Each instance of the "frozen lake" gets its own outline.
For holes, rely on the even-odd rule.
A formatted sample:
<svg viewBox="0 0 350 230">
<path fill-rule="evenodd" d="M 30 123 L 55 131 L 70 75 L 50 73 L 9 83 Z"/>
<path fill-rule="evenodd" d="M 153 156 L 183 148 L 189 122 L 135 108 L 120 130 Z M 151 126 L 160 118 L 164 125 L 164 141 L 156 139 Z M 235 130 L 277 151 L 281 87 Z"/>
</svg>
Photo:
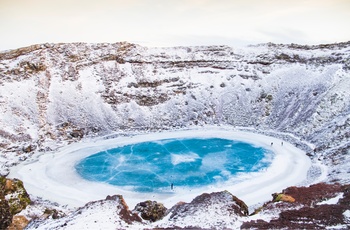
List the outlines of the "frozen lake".
<svg viewBox="0 0 350 230">
<path fill-rule="evenodd" d="M 191 130 L 168 131 L 130 136 L 121 136 L 112 138 L 106 137 L 87 140 L 83 142 L 69 145 L 56 152 L 44 153 L 39 153 L 30 160 L 12 168 L 9 177 L 22 179 L 29 194 L 70 206 L 79 207 L 90 201 L 103 199 L 108 195 L 120 194 L 124 197 L 128 205 L 132 207 L 138 203 L 150 199 L 158 201 L 169 207 L 180 201 L 189 202 L 194 198 L 204 192 L 213 192 L 227 190 L 244 201 L 249 206 L 271 199 L 271 194 L 280 191 L 289 186 L 301 184 L 306 180 L 311 163 L 305 152 L 286 142 L 282 145 L 279 139 L 254 133 L 234 130 L 222 127 L 207 127 Z M 240 142 L 250 145 L 255 149 L 263 149 L 272 153 L 271 161 L 267 167 L 263 168 L 252 166 L 253 172 L 238 172 L 233 176 L 224 176 L 234 173 L 221 171 L 231 167 L 229 161 L 233 161 L 237 165 L 234 159 L 228 160 L 221 151 L 215 150 L 216 154 L 209 152 L 201 156 L 196 150 L 192 150 L 182 155 L 173 151 L 173 155 L 164 154 L 168 157 L 166 163 L 170 168 L 177 166 L 185 167 L 186 164 L 198 163 L 197 167 L 208 167 L 205 171 L 215 171 L 222 179 L 206 185 L 194 186 L 178 186 L 182 183 L 170 177 L 163 185 L 168 191 L 157 192 L 147 191 L 139 192 L 133 190 L 134 186 L 121 186 L 109 184 L 105 181 L 95 181 L 86 179 L 79 174 L 77 166 L 85 159 L 93 158 L 96 153 L 102 153 L 127 146 L 132 147 L 147 142 L 151 145 L 155 145 L 161 141 L 163 146 L 170 140 L 169 145 L 176 144 L 176 140 L 184 140 L 186 139 L 202 140 L 215 139 L 223 139 L 227 144 L 219 144 L 229 150 L 232 143 Z M 130 154 L 117 154 L 114 160 L 114 166 L 109 165 L 111 169 L 130 156 Z M 155 165 L 147 166 L 147 162 L 141 161 L 132 167 L 134 171 L 140 167 L 156 167 Z M 147 160 L 151 162 L 155 157 L 156 151 L 143 154 L 142 158 L 152 155 Z M 269 154 L 257 158 L 258 165 L 266 160 L 270 161 Z M 223 166 L 227 168 L 216 171 L 214 169 Z M 174 190 L 170 189 L 170 184 L 174 182 Z M 197 146 L 206 146 L 205 143 Z M 144 180 L 145 175 L 139 179 Z M 214 180 L 219 177 L 213 176 Z M 101 165 L 105 164 L 103 159 Z M 121 167 L 129 168 L 125 165 Z"/>
<path fill-rule="evenodd" d="M 213 184 L 221 183 L 229 180 L 239 173 L 245 173 L 256 172 L 268 167 L 272 160 L 273 152 L 267 150 L 247 143 L 233 140 L 217 138 L 187 138 L 185 139 L 166 139 L 148 142 L 142 142 L 123 146 L 99 152 L 81 160 L 75 167 L 77 171 L 84 179 L 93 181 L 104 182 L 113 185 L 119 186 L 139 192 L 167 192 L 175 186 L 198 187 Z"/>
</svg>

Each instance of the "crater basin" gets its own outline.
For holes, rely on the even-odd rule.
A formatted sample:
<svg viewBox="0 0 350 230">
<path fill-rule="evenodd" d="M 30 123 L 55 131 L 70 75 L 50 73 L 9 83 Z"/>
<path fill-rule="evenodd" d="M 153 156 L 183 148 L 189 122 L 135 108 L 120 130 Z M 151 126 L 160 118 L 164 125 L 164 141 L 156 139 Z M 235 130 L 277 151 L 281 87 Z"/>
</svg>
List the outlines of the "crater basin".
<svg viewBox="0 0 350 230">
<path fill-rule="evenodd" d="M 178 187 L 198 187 L 227 182 L 240 173 L 247 173 L 260 171 L 268 167 L 273 159 L 273 152 L 244 142 L 220 138 L 175 138 L 171 139 L 167 139 L 130 144 L 102 151 L 84 158 L 74 166 L 80 176 L 87 180 L 99 182 L 103 182 L 137 192 L 168 192 Z"/>
</svg>

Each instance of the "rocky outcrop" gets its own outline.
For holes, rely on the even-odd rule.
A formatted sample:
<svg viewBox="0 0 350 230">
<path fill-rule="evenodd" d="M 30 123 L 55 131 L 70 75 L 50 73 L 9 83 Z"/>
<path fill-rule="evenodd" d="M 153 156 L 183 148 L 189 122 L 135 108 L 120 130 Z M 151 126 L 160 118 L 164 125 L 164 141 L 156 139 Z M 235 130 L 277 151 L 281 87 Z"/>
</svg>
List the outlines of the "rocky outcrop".
<svg viewBox="0 0 350 230">
<path fill-rule="evenodd" d="M 261 219 L 249 221 L 242 224 L 241 228 L 246 229 L 323 229 L 327 227 L 334 227 L 338 229 L 348 229 L 350 226 L 350 222 L 346 213 L 350 212 L 350 185 L 330 184 L 319 183 L 308 187 L 289 187 L 279 194 L 280 198 L 285 197 L 293 197 L 294 202 L 292 202 L 288 199 L 284 201 L 282 199 L 277 200 L 275 195 L 273 200 L 264 204 L 262 208 L 259 209 L 261 215 L 276 215 L 278 212 L 278 216 L 268 221 Z"/>
<path fill-rule="evenodd" d="M 141 225 L 141 218 L 136 214 L 131 212 L 125 202 L 121 195 L 114 195 L 112 196 L 107 196 L 105 200 L 93 201 L 88 203 L 84 206 L 69 214 L 65 216 L 55 216 L 58 218 L 41 218 L 35 219 L 31 221 L 27 228 L 30 229 L 34 229 L 38 227 L 46 229 L 46 228 L 53 229 L 110 229 L 111 227 L 115 229 L 123 229 L 127 228 L 131 226 L 136 226 Z"/>
<path fill-rule="evenodd" d="M 18 179 L 8 179 L 4 177 L 0 177 L 0 189 L 2 190 L 9 205 L 11 214 L 14 215 L 18 213 L 24 209 L 29 205 L 31 201 L 29 196 L 23 185 L 22 181 Z"/>
<path fill-rule="evenodd" d="M 135 207 L 133 211 L 134 212 L 139 213 L 142 218 L 142 219 L 147 220 L 153 222 L 157 221 L 163 218 L 165 215 L 167 211 L 167 209 L 163 204 L 156 202 L 158 201 L 154 201 L 146 200 L 148 201 L 138 203 Z"/>
<path fill-rule="evenodd" d="M 18 218 L 13 216 L 23 210 L 29 205 L 31 201 L 23 185 L 23 182 L 17 179 L 8 179 L 4 177 L 0 176 L 0 229 L 6 229 L 11 223 L 14 224 L 13 219 L 14 217 L 15 223 Z"/>
<path fill-rule="evenodd" d="M 214 229 L 219 228 L 223 229 L 233 225 L 236 220 L 240 217 L 248 215 L 248 207 L 244 202 L 227 191 L 222 192 L 210 193 L 211 194 L 205 193 L 195 198 L 189 203 L 184 203 L 180 202 L 169 210 L 169 215 L 168 213 L 166 226 L 186 228 L 207 228 Z M 162 228 L 162 225 L 158 226 Z"/>
</svg>

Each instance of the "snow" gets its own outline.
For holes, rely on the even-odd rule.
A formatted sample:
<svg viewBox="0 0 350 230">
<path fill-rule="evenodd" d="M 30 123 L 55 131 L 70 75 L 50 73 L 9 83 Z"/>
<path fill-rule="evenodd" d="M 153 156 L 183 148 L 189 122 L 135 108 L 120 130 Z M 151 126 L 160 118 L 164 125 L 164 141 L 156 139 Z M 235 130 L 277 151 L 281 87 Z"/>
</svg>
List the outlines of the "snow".
<svg viewBox="0 0 350 230">
<path fill-rule="evenodd" d="M 340 193 L 340 194 L 333 198 L 317 203 L 317 205 L 322 205 L 327 204 L 331 205 L 332 204 L 336 204 L 340 201 L 338 200 L 343 198 L 343 193 Z"/>
<path fill-rule="evenodd" d="M 176 154 L 171 154 L 171 161 L 173 165 L 176 165 L 181 163 L 192 162 L 196 161 L 196 159 L 201 158 L 195 153 L 191 153 L 187 154 L 180 154 L 182 155 Z"/>
<path fill-rule="evenodd" d="M 290 186 L 303 183 L 307 178 L 307 173 L 311 165 L 311 161 L 303 151 L 284 141 L 283 147 L 281 144 L 282 140 L 250 132 L 238 131 L 228 127 L 205 127 L 196 129 L 151 133 L 147 134 L 106 139 L 101 138 L 88 140 L 68 146 L 53 154 L 44 153 L 38 156 L 30 162 L 26 161 L 11 169 L 10 177 L 15 177 L 23 180 L 27 190 L 30 194 L 71 207 L 79 207 L 90 201 L 103 199 L 108 195 L 121 194 L 131 208 L 143 200 L 152 199 L 161 202 L 167 207 L 171 207 L 179 201 L 189 202 L 195 197 L 205 192 L 214 192 L 227 190 L 239 198 L 245 201 L 248 207 L 271 199 L 271 194 Z M 270 167 L 264 171 L 255 173 L 242 174 L 222 184 L 212 185 L 194 189 L 182 187 L 175 188 L 175 190 L 168 193 L 157 194 L 153 193 L 137 193 L 125 188 L 84 180 L 76 173 L 74 166 L 78 161 L 92 154 L 115 147 L 140 142 L 171 138 L 182 138 L 185 137 L 216 137 L 242 141 L 273 151 L 276 155 Z"/>
<path fill-rule="evenodd" d="M 350 223 L 350 210 L 346 210 L 343 214 L 344 217 L 347 221 L 347 223 Z"/>
<path fill-rule="evenodd" d="M 124 229 L 129 225 L 125 221 L 121 220 L 119 214 L 121 207 L 115 201 L 107 200 L 109 201 L 98 202 L 92 203 L 62 218 L 54 220 L 55 219 L 51 219 L 37 226 L 35 223 L 30 226 L 29 229 L 63 229 L 67 230 L 72 229 L 72 230 L 81 229 Z M 142 229 L 142 224 L 133 223 L 133 229 Z"/>
</svg>

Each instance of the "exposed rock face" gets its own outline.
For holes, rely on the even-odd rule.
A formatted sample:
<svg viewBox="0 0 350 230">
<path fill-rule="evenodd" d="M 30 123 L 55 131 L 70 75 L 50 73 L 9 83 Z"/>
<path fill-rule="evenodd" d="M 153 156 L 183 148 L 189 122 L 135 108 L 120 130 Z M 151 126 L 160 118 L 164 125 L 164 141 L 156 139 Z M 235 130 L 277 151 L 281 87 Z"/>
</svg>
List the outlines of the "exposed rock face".
<svg viewBox="0 0 350 230">
<path fill-rule="evenodd" d="M 140 213 L 142 218 L 145 220 L 150 220 L 148 221 L 154 222 L 161 219 L 165 216 L 167 209 L 163 204 L 156 202 L 158 201 L 154 201 L 146 200 L 148 201 L 138 203 L 133 211 L 136 212 Z"/>
<path fill-rule="evenodd" d="M 208 228 L 214 229 L 217 228 L 227 228 L 227 226 L 232 226 L 238 217 L 247 216 L 248 214 L 248 208 L 245 203 L 227 191 L 212 193 L 209 194 L 205 193 L 197 197 L 190 203 L 179 203 L 169 210 L 167 226 L 177 227 Z"/>
<path fill-rule="evenodd" d="M 265 204 L 260 211 L 261 211 L 260 215 L 276 215 L 278 212 L 278 217 L 268 221 L 260 219 L 252 221 L 246 222 L 242 225 L 243 229 L 306 229 L 321 229 L 332 226 L 338 229 L 348 229 L 350 226 L 350 222 L 345 213 L 349 212 L 350 208 L 350 185 L 344 186 L 337 184 L 326 184 L 322 183 L 306 187 L 290 187 L 284 190 L 281 194 L 292 197 L 295 197 L 295 202 L 277 202 L 274 200 Z M 323 202 L 331 199 L 334 198 L 333 201 Z"/>
</svg>

